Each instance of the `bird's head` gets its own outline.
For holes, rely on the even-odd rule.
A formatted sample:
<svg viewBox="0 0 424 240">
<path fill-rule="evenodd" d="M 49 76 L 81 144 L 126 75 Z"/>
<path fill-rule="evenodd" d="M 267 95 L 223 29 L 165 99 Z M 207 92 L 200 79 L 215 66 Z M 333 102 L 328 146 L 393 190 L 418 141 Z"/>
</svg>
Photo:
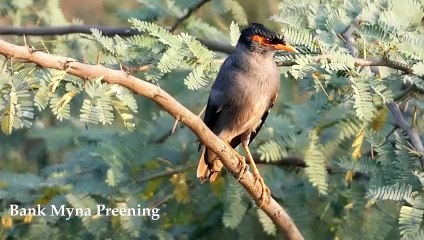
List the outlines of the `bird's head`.
<svg viewBox="0 0 424 240">
<path fill-rule="evenodd" d="M 239 40 L 239 44 L 241 44 L 248 48 L 252 51 L 257 52 L 268 52 L 277 50 L 281 50 L 291 52 L 296 52 L 296 49 L 285 42 L 283 37 L 268 29 L 263 24 L 257 23 L 251 23 L 248 27 L 241 31 L 241 34 Z"/>
</svg>

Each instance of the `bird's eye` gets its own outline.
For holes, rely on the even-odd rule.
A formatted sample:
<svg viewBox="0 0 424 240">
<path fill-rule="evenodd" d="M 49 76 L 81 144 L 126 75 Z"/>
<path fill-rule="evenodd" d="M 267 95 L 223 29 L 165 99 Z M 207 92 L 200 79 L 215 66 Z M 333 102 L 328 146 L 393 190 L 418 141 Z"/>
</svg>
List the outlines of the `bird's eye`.
<svg viewBox="0 0 424 240">
<path fill-rule="evenodd" d="M 271 42 L 269 38 L 264 38 L 263 42 L 266 44 L 270 44 L 270 42 Z"/>
</svg>

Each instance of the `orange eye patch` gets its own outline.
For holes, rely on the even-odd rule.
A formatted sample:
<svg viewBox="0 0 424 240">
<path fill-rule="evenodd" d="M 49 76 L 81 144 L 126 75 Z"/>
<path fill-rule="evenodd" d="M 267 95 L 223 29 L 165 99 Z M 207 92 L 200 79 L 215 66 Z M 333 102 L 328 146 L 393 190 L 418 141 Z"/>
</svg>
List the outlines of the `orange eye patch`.
<svg viewBox="0 0 424 240">
<path fill-rule="evenodd" d="M 253 35 L 251 38 L 252 40 L 257 42 L 261 44 L 269 46 L 273 44 L 270 43 L 270 40 L 261 36 L 257 35 Z"/>
<path fill-rule="evenodd" d="M 271 42 L 270 39 L 257 35 L 253 35 L 251 38 L 251 40 L 259 43 L 266 46 L 271 46 L 276 50 L 281 50 L 295 53 L 296 52 L 297 52 L 295 48 L 287 44 L 279 44 L 281 43 L 276 44 Z"/>
</svg>

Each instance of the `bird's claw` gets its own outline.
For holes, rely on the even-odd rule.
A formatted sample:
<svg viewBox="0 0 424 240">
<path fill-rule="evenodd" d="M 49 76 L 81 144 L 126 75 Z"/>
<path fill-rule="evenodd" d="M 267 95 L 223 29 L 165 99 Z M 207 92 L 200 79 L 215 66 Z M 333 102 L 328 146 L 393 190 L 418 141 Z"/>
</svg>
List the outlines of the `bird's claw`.
<svg viewBox="0 0 424 240">
<path fill-rule="evenodd" d="M 244 157 L 240 156 L 239 161 L 237 168 L 240 169 L 238 173 L 236 174 L 236 178 L 238 182 L 240 181 L 243 176 L 247 171 L 248 169 L 248 165 L 247 165 Z"/>
<path fill-rule="evenodd" d="M 260 198 L 259 198 L 257 203 L 259 208 L 261 208 L 265 205 L 263 204 L 268 205 L 270 202 L 271 196 L 271 192 L 269 188 L 265 185 L 263 178 L 258 174 L 254 174 L 254 176 L 255 180 L 254 183 L 255 185 L 258 180 L 261 185 L 262 192 Z"/>
</svg>

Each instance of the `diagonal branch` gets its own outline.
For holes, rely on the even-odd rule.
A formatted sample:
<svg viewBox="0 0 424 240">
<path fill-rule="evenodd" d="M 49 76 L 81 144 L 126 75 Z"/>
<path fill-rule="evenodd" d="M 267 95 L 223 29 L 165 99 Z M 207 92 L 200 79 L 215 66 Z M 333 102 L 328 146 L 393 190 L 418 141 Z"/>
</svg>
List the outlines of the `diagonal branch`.
<svg viewBox="0 0 424 240">
<path fill-rule="evenodd" d="M 354 24 L 351 24 L 347 29 L 342 35 L 343 37 L 346 41 L 346 46 L 349 51 L 349 52 L 353 57 L 357 57 L 359 56 L 359 52 L 357 48 L 354 46 L 355 40 L 354 36 L 355 30 Z"/>
<path fill-rule="evenodd" d="M 95 79 L 102 76 L 105 81 L 112 84 L 119 84 L 131 90 L 140 95 L 150 99 L 160 106 L 175 118 L 178 119 L 195 133 L 203 144 L 217 154 L 228 171 L 235 175 L 240 171 L 237 159 L 232 150 L 205 125 L 201 118 L 196 115 L 186 108 L 160 87 L 127 74 L 123 71 L 115 70 L 107 68 L 101 65 L 93 65 L 81 63 L 71 58 L 48 54 L 40 51 L 32 51 L 28 47 L 15 45 L 2 40 L 0 40 L 0 54 L 9 57 L 34 63 L 44 68 L 63 69 L 69 69 L 68 73 L 79 77 L 86 80 Z M 268 215 L 287 238 L 296 240 L 303 239 L 301 234 L 292 220 L 285 210 L 272 197 L 269 204 L 262 207 L 263 211 Z M 257 202 L 260 199 L 262 191 L 260 184 L 255 184 L 255 180 L 253 176 L 250 172 L 246 172 L 240 180 L 240 183 Z"/>
<path fill-rule="evenodd" d="M 409 137 L 412 145 L 415 149 L 416 151 L 421 153 L 424 154 L 424 147 L 417 130 L 415 127 L 409 126 L 409 125 L 405 119 L 403 114 L 400 109 L 398 104 L 394 102 L 391 102 L 387 104 L 387 105 L 391 112 L 394 118 L 395 122 L 396 125 L 404 131 L 406 132 L 406 133 Z M 420 157 L 420 162 L 422 167 L 424 167 L 424 155 Z"/>
<path fill-rule="evenodd" d="M 189 8 L 187 12 L 184 15 L 177 19 L 177 20 L 174 24 L 170 29 L 170 32 L 174 32 L 182 22 L 183 22 L 188 18 L 195 12 L 199 9 L 205 4 L 211 0 L 201 0 L 196 4 Z"/>
</svg>

